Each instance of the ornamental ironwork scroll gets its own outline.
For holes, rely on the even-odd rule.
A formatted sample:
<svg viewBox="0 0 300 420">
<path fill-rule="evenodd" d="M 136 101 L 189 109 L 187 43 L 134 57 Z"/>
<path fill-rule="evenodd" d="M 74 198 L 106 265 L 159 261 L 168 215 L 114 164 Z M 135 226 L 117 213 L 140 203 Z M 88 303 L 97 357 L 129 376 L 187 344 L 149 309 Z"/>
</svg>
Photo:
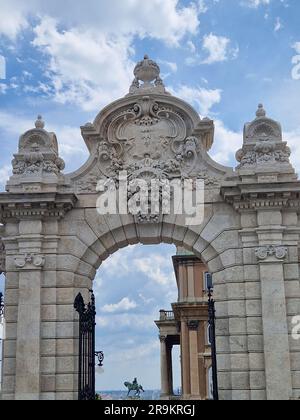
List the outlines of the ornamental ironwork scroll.
<svg viewBox="0 0 300 420">
<path fill-rule="evenodd" d="M 78 399 L 82 401 L 92 400 L 96 400 L 95 383 L 95 328 L 96 324 L 95 320 L 96 316 L 95 297 L 92 292 L 91 301 L 86 305 L 80 292 L 75 299 L 74 306 L 75 310 L 79 313 L 79 355 L 78 378 Z"/>
</svg>

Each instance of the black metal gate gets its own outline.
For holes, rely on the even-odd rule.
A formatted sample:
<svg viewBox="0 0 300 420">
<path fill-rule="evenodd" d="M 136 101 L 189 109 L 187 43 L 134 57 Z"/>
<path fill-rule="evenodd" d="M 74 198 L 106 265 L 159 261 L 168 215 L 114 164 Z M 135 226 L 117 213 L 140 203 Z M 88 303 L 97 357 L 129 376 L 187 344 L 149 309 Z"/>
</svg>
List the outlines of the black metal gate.
<svg viewBox="0 0 300 420">
<path fill-rule="evenodd" d="M 74 307 L 79 314 L 79 356 L 78 379 L 78 399 L 82 401 L 85 400 L 96 400 L 95 383 L 95 328 L 96 324 L 95 320 L 96 316 L 95 297 L 91 290 L 91 301 L 86 305 L 82 296 L 79 292 L 74 303 Z"/>
<path fill-rule="evenodd" d="M 212 288 L 208 288 L 208 295 L 209 299 L 208 303 L 209 321 L 209 331 L 211 347 L 212 359 L 212 369 L 213 391 L 213 400 L 219 400 L 218 389 L 218 384 L 217 365 L 216 344 L 215 321 L 216 320 L 215 313 L 215 302 L 213 298 L 212 297 Z"/>
</svg>

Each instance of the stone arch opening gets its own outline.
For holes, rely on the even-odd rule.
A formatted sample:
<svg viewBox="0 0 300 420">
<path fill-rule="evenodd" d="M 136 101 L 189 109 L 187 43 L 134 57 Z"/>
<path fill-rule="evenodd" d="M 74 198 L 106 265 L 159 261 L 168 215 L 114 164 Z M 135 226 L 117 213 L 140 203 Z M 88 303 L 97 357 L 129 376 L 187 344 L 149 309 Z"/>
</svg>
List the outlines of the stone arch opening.
<svg viewBox="0 0 300 420">
<path fill-rule="evenodd" d="M 12 162 L 13 174 L 0 198 L 1 245 L 0 250 L 0 272 L 6 273 L 6 338 L 3 349 L 3 399 L 77 399 L 76 359 L 77 321 L 74 316 L 73 305 L 76 292 L 90 289 L 97 268 L 110 253 L 131 243 L 174 243 L 191 250 L 205 261 L 213 274 L 217 313 L 217 338 L 220 399 L 296 399 L 300 397 L 299 341 L 291 335 L 293 318 L 300 314 L 299 244 L 300 184 L 290 161 L 291 150 L 283 139 L 281 124 L 267 117 L 263 106 L 259 105 L 255 119 L 245 125 L 242 148 L 235 155 L 239 163 L 235 170 L 217 164 L 208 155 L 214 136 L 214 122 L 207 118 L 201 118 L 189 105 L 168 93 L 161 79 L 158 65 L 146 56 L 135 68 L 135 77 L 128 95 L 105 108 L 94 121 L 80 128 L 90 154 L 87 163 L 73 174 L 63 174 L 64 163 L 59 154 L 57 137 L 46 130 L 44 121 L 39 116 L 34 128 L 21 135 L 18 152 Z M 186 226 L 185 216 L 173 214 L 99 215 L 96 210 L 98 180 L 116 180 L 125 169 L 129 181 L 139 177 L 145 180 L 201 179 L 205 184 L 204 220 L 196 226 Z"/>
<path fill-rule="evenodd" d="M 155 322 L 160 320 L 162 310 L 171 313 L 172 309 L 171 303 L 178 301 L 178 291 L 176 279 L 172 263 L 172 256 L 176 254 L 176 247 L 169 245 L 143 245 L 129 246 L 115 252 L 101 266 L 94 281 L 93 288 L 96 298 L 97 323 L 96 338 L 96 348 L 103 350 L 105 355 L 104 371 L 96 377 L 97 389 L 101 395 L 106 395 L 105 391 L 112 390 L 123 391 L 124 397 L 128 394 L 123 385 L 125 381 L 132 383 L 134 377 L 147 393 L 142 393 L 142 398 L 159 399 L 161 387 L 161 371 L 159 329 Z M 180 345 L 174 319 L 168 321 L 169 334 L 172 333 L 172 350 L 170 351 L 172 364 L 172 379 L 174 396 L 181 387 Z"/>
<path fill-rule="evenodd" d="M 183 398 L 188 399 L 203 399 L 212 398 L 208 386 L 208 365 L 211 365 L 210 348 L 207 337 L 208 305 L 207 307 L 208 296 L 204 286 L 205 282 L 204 275 L 207 271 L 207 266 L 189 250 L 183 251 L 184 245 L 183 241 L 173 240 L 171 236 L 168 240 L 168 244 L 175 244 L 180 247 L 180 252 L 173 252 L 174 258 L 178 259 L 174 281 L 177 286 L 177 295 L 176 299 L 168 301 L 167 306 L 161 307 L 153 318 L 158 328 L 155 335 L 161 338 L 161 372 L 161 395 L 163 399 Z M 174 386 L 173 375 L 174 349 L 177 345 L 180 350 L 180 364 L 181 379 L 180 388 Z M 132 237 L 131 245 L 140 244 L 144 241 L 144 245 L 160 245 L 160 238 L 134 239 Z M 80 291 L 88 297 L 90 288 L 95 286 L 92 281 L 87 280 L 86 289 Z M 111 250 L 112 254 L 108 258 L 127 246 L 125 245 L 117 250 Z M 180 397 L 176 393 L 178 388 L 182 393 Z M 172 257 L 168 263 L 172 266 Z M 99 260 L 103 261 L 103 254 Z M 92 248 L 95 252 L 95 243 Z M 153 288 L 156 283 L 153 279 Z M 194 335 L 198 335 L 196 341 Z M 98 311 L 100 306 L 96 305 Z M 97 290 L 101 295 L 101 290 Z M 98 262 L 95 269 L 99 266 Z M 103 244 L 99 245 L 103 248 Z"/>
</svg>

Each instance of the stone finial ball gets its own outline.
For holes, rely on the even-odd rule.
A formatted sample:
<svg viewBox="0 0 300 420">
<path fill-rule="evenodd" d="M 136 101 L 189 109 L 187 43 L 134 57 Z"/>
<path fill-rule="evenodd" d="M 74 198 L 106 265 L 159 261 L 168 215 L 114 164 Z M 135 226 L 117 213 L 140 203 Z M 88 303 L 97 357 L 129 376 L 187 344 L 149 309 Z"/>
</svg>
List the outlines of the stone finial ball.
<svg viewBox="0 0 300 420">
<path fill-rule="evenodd" d="M 45 125 L 45 122 L 43 120 L 41 115 L 38 115 L 37 119 L 35 123 L 35 127 L 38 129 L 44 129 Z"/>
<path fill-rule="evenodd" d="M 145 83 L 149 83 L 153 81 L 159 77 L 160 73 L 160 69 L 157 63 L 150 59 L 148 55 L 145 55 L 143 60 L 137 64 L 134 70 L 134 74 L 137 79 L 142 81 Z"/>
</svg>

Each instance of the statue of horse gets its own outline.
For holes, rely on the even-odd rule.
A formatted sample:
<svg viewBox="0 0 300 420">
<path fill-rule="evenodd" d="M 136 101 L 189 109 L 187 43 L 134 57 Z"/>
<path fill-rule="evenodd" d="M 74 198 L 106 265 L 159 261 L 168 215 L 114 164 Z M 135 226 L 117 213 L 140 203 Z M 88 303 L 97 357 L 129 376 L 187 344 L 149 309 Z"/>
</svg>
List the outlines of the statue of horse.
<svg viewBox="0 0 300 420">
<path fill-rule="evenodd" d="M 124 385 L 128 390 L 127 398 L 128 397 L 132 391 L 135 391 L 135 397 L 140 397 L 141 392 L 145 392 L 142 386 L 138 384 L 137 379 L 136 381 L 136 377 L 133 382 L 134 383 L 126 382 L 125 381 Z"/>
</svg>

